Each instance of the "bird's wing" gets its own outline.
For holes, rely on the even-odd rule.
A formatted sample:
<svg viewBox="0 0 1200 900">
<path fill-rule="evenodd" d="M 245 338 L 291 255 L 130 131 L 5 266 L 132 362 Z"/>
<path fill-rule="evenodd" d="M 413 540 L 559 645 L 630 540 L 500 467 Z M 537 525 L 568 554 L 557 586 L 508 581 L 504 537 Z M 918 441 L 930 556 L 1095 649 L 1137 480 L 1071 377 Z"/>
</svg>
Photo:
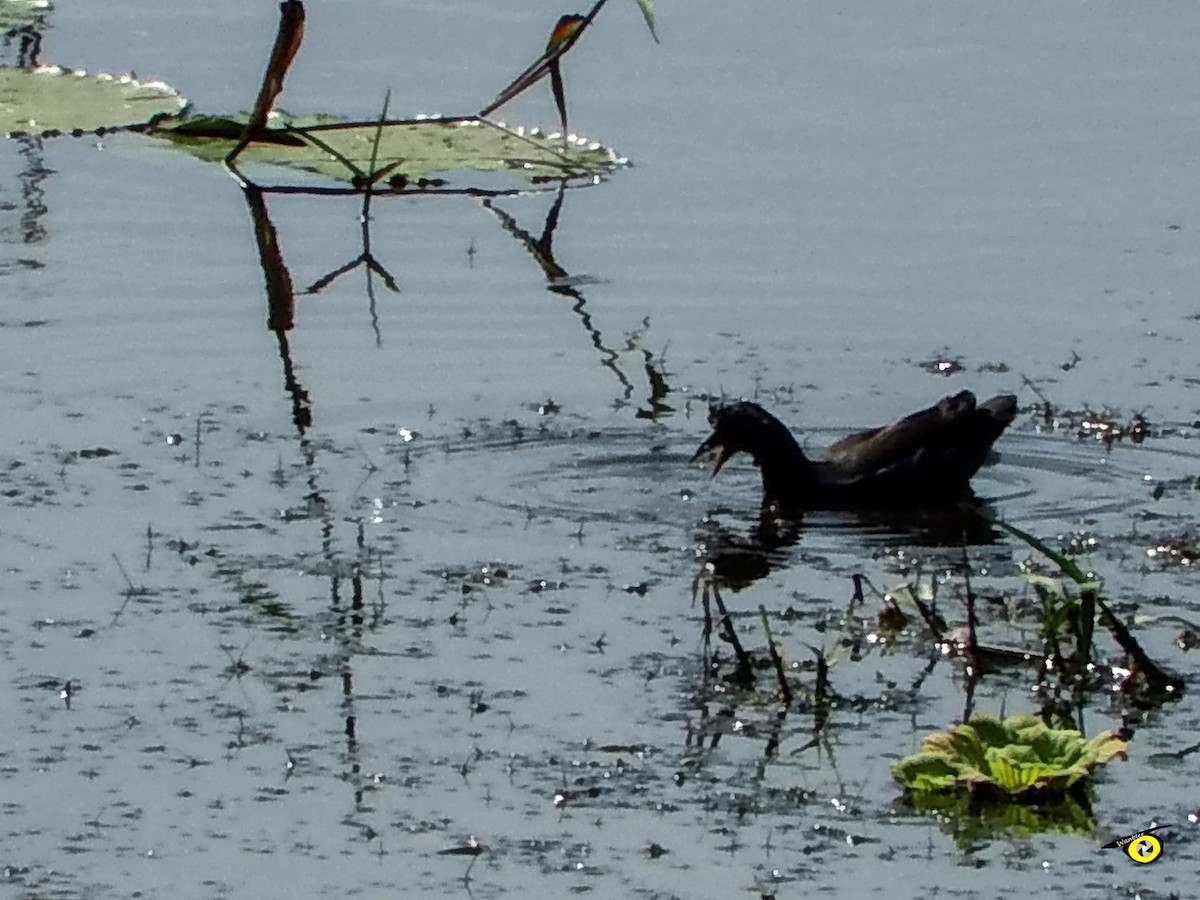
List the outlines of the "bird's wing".
<svg viewBox="0 0 1200 900">
<path fill-rule="evenodd" d="M 955 440 L 956 428 L 969 418 L 976 409 L 975 396 L 968 391 L 944 398 L 935 405 L 912 414 L 892 424 L 848 436 L 830 445 L 822 460 L 843 478 L 850 479 L 882 473 L 897 466 L 914 465 L 931 451 L 936 452 Z"/>
</svg>

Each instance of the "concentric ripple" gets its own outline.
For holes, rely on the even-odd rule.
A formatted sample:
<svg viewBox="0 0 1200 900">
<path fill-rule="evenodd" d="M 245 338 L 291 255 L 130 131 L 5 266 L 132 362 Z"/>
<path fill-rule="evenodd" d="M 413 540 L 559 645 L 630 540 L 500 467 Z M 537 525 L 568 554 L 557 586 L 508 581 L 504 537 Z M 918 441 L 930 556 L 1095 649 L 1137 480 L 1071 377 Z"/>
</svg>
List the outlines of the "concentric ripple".
<svg viewBox="0 0 1200 900">
<path fill-rule="evenodd" d="M 760 492 L 757 472 L 743 456 L 728 465 L 717 479 L 710 479 L 702 465 L 688 463 L 697 440 L 660 429 L 548 429 L 504 437 L 489 435 L 457 442 L 445 456 L 457 486 L 477 502 L 538 518 L 582 522 L 679 524 L 713 511 L 726 519 L 755 519 Z M 1002 438 L 998 454 L 974 479 L 975 492 L 1000 516 L 1015 523 L 1044 523 L 1052 528 L 1097 522 L 1113 514 L 1128 515 L 1132 508 L 1152 502 L 1154 484 L 1185 483 L 1200 471 L 1200 457 L 1181 446 L 1119 445 L 1109 450 L 1100 444 L 1072 442 L 1051 434 L 1011 433 Z M 843 512 L 806 515 L 805 529 L 862 530 L 869 534 L 888 534 L 887 524 Z M 813 443 L 820 446 L 839 434 L 816 434 Z"/>
</svg>

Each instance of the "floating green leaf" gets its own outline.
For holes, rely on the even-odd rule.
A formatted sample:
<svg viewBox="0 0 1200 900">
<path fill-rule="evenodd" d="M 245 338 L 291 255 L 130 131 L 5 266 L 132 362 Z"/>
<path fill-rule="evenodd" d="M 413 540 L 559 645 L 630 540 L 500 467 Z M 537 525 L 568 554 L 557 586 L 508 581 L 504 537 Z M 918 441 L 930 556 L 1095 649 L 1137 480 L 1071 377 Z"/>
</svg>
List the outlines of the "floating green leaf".
<svg viewBox="0 0 1200 900">
<path fill-rule="evenodd" d="M 1127 742 L 1108 731 L 1088 740 L 1075 730 L 1050 728 L 1034 715 L 1015 715 L 1002 720 L 978 712 L 966 723 L 926 737 L 919 752 L 892 765 L 893 774 L 907 789 L 899 807 L 938 815 L 945 830 L 963 850 L 971 850 L 980 840 L 996 836 L 1021 837 L 1042 833 L 1088 833 L 1095 825 L 1083 786 L 1095 769 L 1126 749 Z"/>
<path fill-rule="evenodd" d="M 46 16 L 53 8 L 47 0 L 1 0 L 0 5 L 0 30 L 8 31 L 27 26 L 44 24 Z"/>
<path fill-rule="evenodd" d="M 921 751 L 893 764 L 893 774 L 911 793 L 968 790 L 1019 799 L 1063 794 L 1090 776 L 1095 769 L 1126 749 L 1127 742 L 1108 731 L 1088 740 L 1076 730 L 1051 729 L 1034 715 L 1015 715 L 1002 720 L 978 712 L 966 723 L 929 736 L 923 741 Z"/>
<path fill-rule="evenodd" d="M 511 127 L 476 117 L 340 124 L 273 116 L 269 130 L 256 136 L 238 158 L 238 166 L 257 163 L 302 170 L 344 183 L 367 180 L 377 171 L 388 168 L 388 183 L 394 186 L 447 177 L 457 183 L 464 171 L 513 173 L 524 181 L 604 175 L 627 163 L 612 150 L 582 137 L 543 134 L 540 130 Z M 152 133 L 171 140 L 204 160 L 222 161 L 240 134 L 245 120 L 207 117 L 167 123 Z"/>
<path fill-rule="evenodd" d="M 187 100 L 170 86 L 161 82 L 140 82 L 131 76 L 89 75 L 85 72 L 52 66 L 43 66 L 33 69 L 0 69 L 0 130 L 9 136 L 28 134 L 84 133 L 146 124 L 162 118 L 180 114 L 187 107 Z"/>
</svg>

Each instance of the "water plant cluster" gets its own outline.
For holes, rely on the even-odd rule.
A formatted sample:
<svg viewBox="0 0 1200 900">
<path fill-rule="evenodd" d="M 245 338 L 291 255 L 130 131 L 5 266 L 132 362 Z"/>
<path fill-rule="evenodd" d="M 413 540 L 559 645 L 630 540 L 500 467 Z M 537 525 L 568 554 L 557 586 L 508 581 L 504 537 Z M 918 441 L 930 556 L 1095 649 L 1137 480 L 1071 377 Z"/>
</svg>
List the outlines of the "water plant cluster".
<svg viewBox="0 0 1200 900">
<path fill-rule="evenodd" d="M 1051 729 L 1036 715 L 1020 714 L 1001 719 L 978 711 L 968 721 L 924 738 L 920 751 L 892 765 L 897 780 L 912 792 L 928 794 L 959 791 L 1005 798 L 1056 798 L 1068 794 L 1092 774 L 1093 770 L 1127 749 L 1128 742 L 1109 730 L 1088 740 L 1075 729 Z"/>
<path fill-rule="evenodd" d="M 725 533 L 705 535 L 708 553 L 693 586 L 694 597 L 704 603 L 706 637 L 715 631 L 733 656 L 727 663 L 719 649 L 713 653 L 714 669 L 726 683 L 751 691 L 764 680 L 771 683 L 780 718 L 796 713 L 812 715 L 812 726 L 783 728 L 780 735 L 808 733 L 808 740 L 791 747 L 793 753 L 822 745 L 823 732 L 834 709 L 913 705 L 924 677 L 944 660 L 957 661 L 965 691 L 960 722 L 925 736 L 916 754 L 897 753 L 891 770 L 903 793 L 896 799 L 896 811 L 936 814 L 944 830 L 965 850 L 997 837 L 1024 837 L 1039 833 L 1089 834 L 1097 828 L 1093 783 L 1106 764 L 1125 755 L 1138 724 L 1147 714 L 1182 697 L 1185 681 L 1155 660 L 1138 639 L 1130 622 L 1106 595 L 1102 578 L 1082 567 L 1077 559 L 972 502 L 930 524 L 927 536 L 940 543 L 961 543 L 961 563 L 948 568 L 962 587 L 948 606 L 938 578 L 923 578 L 917 568 L 903 582 L 881 592 L 863 575 L 854 576 L 854 592 L 838 631 L 822 648 L 790 649 L 773 635 L 763 606 L 756 616 L 767 646 L 762 652 L 747 651 L 721 590 L 742 590 L 787 560 L 779 553 L 797 541 L 799 525 L 764 519 L 748 539 Z M 989 596 L 990 605 L 1001 604 L 1033 640 L 1018 646 L 997 644 L 981 637 L 981 589 L 973 581 L 968 544 L 989 544 L 1005 534 L 1030 549 L 1019 576 L 1025 592 Z M 838 687 L 843 664 L 902 644 L 927 645 L 931 662 L 912 686 L 874 697 L 846 693 Z M 1002 718 L 976 708 L 976 690 L 986 678 L 1017 678 L 1033 706 Z M 1084 706 L 1101 698 L 1121 717 L 1118 726 L 1089 733 L 1084 718 Z M 869 616 L 868 597 L 874 593 L 880 603 L 877 615 Z M 780 752 L 781 741 L 773 741 L 768 752 Z"/>
</svg>

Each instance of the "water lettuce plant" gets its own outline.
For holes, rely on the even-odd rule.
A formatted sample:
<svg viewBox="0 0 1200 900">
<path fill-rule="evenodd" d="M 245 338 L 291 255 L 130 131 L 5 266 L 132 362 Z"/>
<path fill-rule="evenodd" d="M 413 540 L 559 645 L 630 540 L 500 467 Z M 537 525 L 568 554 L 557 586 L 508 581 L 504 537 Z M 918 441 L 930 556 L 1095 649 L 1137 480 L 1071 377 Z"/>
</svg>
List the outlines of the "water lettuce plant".
<svg viewBox="0 0 1200 900">
<path fill-rule="evenodd" d="M 977 712 L 968 722 L 925 737 L 920 751 L 893 764 L 893 775 L 910 793 L 967 792 L 1011 801 L 1038 800 L 1062 796 L 1081 785 L 1099 767 L 1127 749 L 1127 741 L 1110 731 L 1089 739 L 1072 729 L 1051 729 L 1035 715 L 1014 715 L 1003 719 Z"/>
</svg>

